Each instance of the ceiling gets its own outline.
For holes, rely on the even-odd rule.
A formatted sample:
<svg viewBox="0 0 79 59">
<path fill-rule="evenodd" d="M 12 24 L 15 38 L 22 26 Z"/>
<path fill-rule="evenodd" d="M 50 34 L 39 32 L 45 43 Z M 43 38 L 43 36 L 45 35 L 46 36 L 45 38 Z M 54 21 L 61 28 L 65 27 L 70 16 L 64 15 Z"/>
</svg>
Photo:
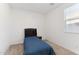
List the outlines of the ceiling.
<svg viewBox="0 0 79 59">
<path fill-rule="evenodd" d="M 29 11 L 37 12 L 45 14 L 46 13 L 47 13 L 52 10 L 61 5 L 61 3 L 12 3 L 10 4 L 11 8 L 16 8 L 23 9 Z"/>
</svg>

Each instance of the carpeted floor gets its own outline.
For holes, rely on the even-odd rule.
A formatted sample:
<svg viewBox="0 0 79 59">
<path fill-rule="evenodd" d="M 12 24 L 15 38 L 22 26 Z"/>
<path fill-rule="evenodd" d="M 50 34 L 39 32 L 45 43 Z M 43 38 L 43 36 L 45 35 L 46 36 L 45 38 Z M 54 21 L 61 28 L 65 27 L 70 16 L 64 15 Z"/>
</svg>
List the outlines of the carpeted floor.
<svg viewBox="0 0 79 59">
<path fill-rule="evenodd" d="M 7 51 L 6 51 L 5 55 L 23 55 L 23 44 L 21 43 L 19 44 L 11 45 Z M 57 56 L 58 55 L 76 55 L 76 54 L 60 46 L 50 42 L 46 41 L 44 42 L 46 42 L 53 48 Z"/>
<path fill-rule="evenodd" d="M 21 43 L 19 44 L 11 45 L 7 51 L 6 51 L 5 55 L 23 55 L 23 44 Z"/>
</svg>

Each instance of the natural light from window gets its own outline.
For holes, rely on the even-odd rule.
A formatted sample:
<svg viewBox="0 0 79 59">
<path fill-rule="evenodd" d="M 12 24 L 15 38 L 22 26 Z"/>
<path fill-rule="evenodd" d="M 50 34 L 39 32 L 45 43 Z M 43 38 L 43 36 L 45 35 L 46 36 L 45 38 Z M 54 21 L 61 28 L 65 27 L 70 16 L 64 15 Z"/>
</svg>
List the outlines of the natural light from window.
<svg viewBox="0 0 79 59">
<path fill-rule="evenodd" d="M 64 15 L 65 27 L 65 32 L 66 32 L 79 33 L 79 4 L 72 4 L 72 6 L 70 6 L 64 9 Z"/>
<path fill-rule="evenodd" d="M 70 7 L 64 10 L 66 11 L 64 12 L 65 14 L 65 19 L 67 24 L 70 24 L 79 23 L 79 4 L 75 4 Z"/>
</svg>

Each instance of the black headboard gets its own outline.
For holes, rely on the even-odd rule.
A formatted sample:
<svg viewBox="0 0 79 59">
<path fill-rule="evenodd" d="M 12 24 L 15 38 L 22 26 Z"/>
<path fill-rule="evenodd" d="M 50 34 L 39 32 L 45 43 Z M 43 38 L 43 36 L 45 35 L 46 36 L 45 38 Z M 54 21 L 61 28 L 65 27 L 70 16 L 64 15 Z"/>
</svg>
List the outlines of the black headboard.
<svg viewBox="0 0 79 59">
<path fill-rule="evenodd" d="M 26 28 L 28 29 L 24 29 L 25 37 L 36 36 L 37 36 L 37 29 L 35 28 Z"/>
</svg>

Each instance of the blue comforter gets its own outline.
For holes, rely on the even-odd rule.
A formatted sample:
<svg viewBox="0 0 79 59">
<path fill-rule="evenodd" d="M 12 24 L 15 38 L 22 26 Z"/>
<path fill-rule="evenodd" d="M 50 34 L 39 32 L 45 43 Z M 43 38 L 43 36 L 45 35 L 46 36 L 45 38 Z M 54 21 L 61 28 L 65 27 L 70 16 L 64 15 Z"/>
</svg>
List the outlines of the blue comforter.
<svg viewBox="0 0 79 59">
<path fill-rule="evenodd" d="M 24 39 L 24 55 L 55 55 L 55 52 L 54 51 L 48 44 L 36 37 L 28 37 Z"/>
</svg>

